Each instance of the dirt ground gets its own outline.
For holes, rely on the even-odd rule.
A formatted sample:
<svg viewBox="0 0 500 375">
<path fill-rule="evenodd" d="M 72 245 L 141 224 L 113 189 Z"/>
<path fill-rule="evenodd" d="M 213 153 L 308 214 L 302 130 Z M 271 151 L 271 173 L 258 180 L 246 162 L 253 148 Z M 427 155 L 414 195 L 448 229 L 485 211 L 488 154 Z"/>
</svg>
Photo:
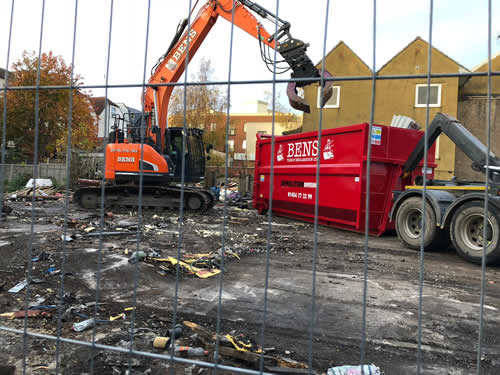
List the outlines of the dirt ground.
<svg viewBox="0 0 500 375">
<path fill-rule="evenodd" d="M 23 310 L 27 291 L 29 305 L 50 315 L 27 318 L 28 331 L 56 335 L 58 312 L 50 307 L 60 303 L 61 275 L 64 281 L 62 337 L 91 342 L 94 329 L 76 332 L 71 327 L 97 311 L 99 323 L 95 330 L 96 343 L 129 348 L 131 341 L 131 329 L 135 331 L 134 346 L 137 350 L 166 354 L 164 350 L 152 348 L 154 336 L 163 336 L 176 323 L 192 321 L 215 333 L 220 297 L 220 331 L 260 345 L 262 338 L 266 275 L 267 219 L 254 211 L 229 207 L 223 246 L 234 254 L 226 259 L 221 295 L 218 276 L 203 279 L 185 272 L 180 275 L 177 285 L 175 269 L 165 267 L 168 263 L 147 259 L 130 263 L 131 253 L 139 248 L 149 256 L 177 256 L 179 242 L 182 254 L 218 252 L 222 246 L 223 206 L 219 203 L 208 215 L 185 215 L 180 240 L 177 212 L 148 212 L 144 214 L 144 234 L 138 245 L 135 233 L 137 218 L 136 213 L 116 212 L 105 218 L 105 231 L 122 233 L 104 236 L 101 251 L 98 238 L 99 214 L 69 208 L 69 226 L 65 260 L 63 265 L 63 245 L 64 201 L 36 202 L 33 243 L 30 247 L 32 206 L 25 202 L 9 202 L 14 210 L 0 226 L 0 313 Z M 318 373 L 325 373 L 328 367 L 359 364 L 363 303 L 363 235 L 322 227 L 319 231 L 314 319 L 311 315 L 313 280 L 313 225 L 273 216 L 264 343 L 267 366 L 276 366 L 276 357 L 308 363 L 311 320 L 314 324 L 311 367 Z M 394 234 L 369 239 L 367 317 L 367 363 L 374 363 L 385 374 L 416 374 L 416 365 L 419 294 L 419 253 L 403 248 Z M 426 254 L 423 295 L 422 338 L 423 374 L 470 374 L 476 371 L 481 269 L 460 259 L 452 249 Z M 60 373 L 67 374 L 104 374 L 166 374 L 170 368 L 181 374 L 198 374 L 209 371 L 203 367 L 94 349 L 63 342 L 60 347 Z M 500 312 L 500 268 L 488 267 L 487 272 L 483 335 L 482 374 L 500 374 Z M 26 374 L 53 374 L 56 364 L 56 343 L 52 340 L 29 337 L 27 341 Z M 23 335 L 0 331 L 0 363 L 16 366 L 16 374 L 23 371 Z M 177 345 L 204 346 L 210 354 L 197 360 L 213 361 L 213 348 L 187 327 Z M 29 262 L 35 282 L 15 294 L 7 291 L 25 278 Z M 219 364 L 255 369 L 250 362 L 221 355 Z M 23 329 L 25 320 L 2 317 L 1 326 Z M 112 321 L 108 318 L 124 312 L 126 317 Z M 94 308 L 98 284 L 98 309 Z M 136 304 L 137 310 L 124 310 Z"/>
</svg>

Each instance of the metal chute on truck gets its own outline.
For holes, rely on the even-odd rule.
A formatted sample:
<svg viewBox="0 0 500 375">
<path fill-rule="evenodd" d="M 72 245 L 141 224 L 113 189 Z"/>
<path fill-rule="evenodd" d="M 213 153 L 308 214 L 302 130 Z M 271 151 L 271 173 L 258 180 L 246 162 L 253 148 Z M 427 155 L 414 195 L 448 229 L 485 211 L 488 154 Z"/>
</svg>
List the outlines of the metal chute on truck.
<svg viewBox="0 0 500 375">
<path fill-rule="evenodd" d="M 490 152 L 489 167 L 486 171 L 486 147 L 454 118 L 443 114 L 437 114 L 426 132 L 429 146 L 427 170 L 423 164 L 424 131 L 398 128 L 374 124 L 371 129 L 366 123 L 321 131 L 321 144 L 318 143 L 318 132 L 313 132 L 275 137 L 272 210 L 276 214 L 310 222 L 314 221 L 317 186 L 316 176 L 317 158 L 320 157 L 318 220 L 320 224 L 358 232 L 365 232 L 367 155 L 369 140 L 371 144 L 369 234 L 378 236 L 389 230 L 396 230 L 400 239 L 408 248 L 419 249 L 423 234 L 425 250 L 446 248 L 452 241 L 458 253 L 468 261 L 480 263 L 483 255 L 484 183 L 466 183 L 434 180 L 435 156 L 435 140 L 442 131 L 473 161 L 473 167 L 489 175 L 488 216 L 486 263 L 500 262 L 500 199 L 498 195 L 500 180 L 500 161 Z M 272 137 L 258 135 L 256 149 L 254 195 L 253 205 L 261 213 L 266 212 L 269 205 Z M 423 177 L 427 178 L 425 229 L 422 225 Z"/>
</svg>

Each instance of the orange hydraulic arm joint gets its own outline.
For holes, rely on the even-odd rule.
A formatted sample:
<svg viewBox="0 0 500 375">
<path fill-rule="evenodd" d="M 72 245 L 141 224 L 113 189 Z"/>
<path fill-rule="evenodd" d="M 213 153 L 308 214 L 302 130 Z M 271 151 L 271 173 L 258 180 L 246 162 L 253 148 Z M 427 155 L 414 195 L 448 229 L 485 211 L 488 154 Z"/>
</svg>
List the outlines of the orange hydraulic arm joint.
<svg viewBox="0 0 500 375">
<path fill-rule="evenodd" d="M 276 49 L 292 70 L 291 76 L 295 79 L 308 78 L 316 78 L 315 80 L 292 82 L 288 84 L 287 93 L 290 104 L 293 108 L 310 113 L 310 108 L 307 102 L 297 94 L 297 87 L 302 87 L 321 80 L 321 74 L 306 54 L 306 50 L 309 45 L 291 36 L 289 31 L 290 24 L 284 21 L 254 2 L 246 0 L 208 0 L 201 8 L 188 30 L 184 31 L 187 24 L 185 20 L 179 27 L 175 37 L 165 55 L 161 57 L 158 63 L 153 69 L 149 85 L 177 82 L 184 70 L 189 46 L 189 60 L 192 58 L 218 18 L 220 16 L 231 22 L 257 39 L 261 45 L 261 52 L 264 44 L 271 48 Z M 174 86 L 147 86 L 144 95 L 144 104 L 145 112 L 151 112 L 154 108 L 156 112 L 156 122 L 161 130 L 161 134 L 165 134 L 168 112 L 168 104 Z M 270 19 L 278 24 L 278 31 L 271 35 L 255 17 L 251 11 L 266 19 Z M 322 101 L 322 106 L 332 96 L 332 80 L 323 81 L 324 87 Z M 274 64 L 273 60 L 263 54 L 264 61 L 268 64 Z M 332 77 L 329 73 L 325 71 L 324 77 Z M 234 4 L 234 19 L 233 16 L 233 2 Z"/>
</svg>

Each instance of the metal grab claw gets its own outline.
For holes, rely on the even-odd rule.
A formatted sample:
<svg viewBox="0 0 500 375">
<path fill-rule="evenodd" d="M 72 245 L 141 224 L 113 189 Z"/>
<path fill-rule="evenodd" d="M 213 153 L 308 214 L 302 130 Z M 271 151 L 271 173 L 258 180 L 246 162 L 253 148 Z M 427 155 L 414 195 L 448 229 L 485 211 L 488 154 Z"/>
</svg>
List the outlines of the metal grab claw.
<svg viewBox="0 0 500 375">
<path fill-rule="evenodd" d="M 289 99 L 289 102 L 292 108 L 308 113 L 310 113 L 310 105 L 306 102 L 304 98 L 300 97 L 297 92 L 297 82 L 290 82 L 287 87 L 287 95 Z M 324 80 L 324 87 L 322 91 L 321 106 L 322 108 L 331 97 L 333 93 L 332 84 L 333 86 L 333 80 Z M 331 78 L 332 76 L 328 71 L 324 71 L 323 78 Z"/>
</svg>

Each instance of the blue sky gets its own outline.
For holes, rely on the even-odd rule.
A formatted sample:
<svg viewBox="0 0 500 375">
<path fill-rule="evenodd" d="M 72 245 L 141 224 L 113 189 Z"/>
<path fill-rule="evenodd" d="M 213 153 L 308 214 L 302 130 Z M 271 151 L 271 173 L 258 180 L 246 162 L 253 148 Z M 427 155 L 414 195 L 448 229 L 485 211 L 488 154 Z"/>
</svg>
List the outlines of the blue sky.
<svg viewBox="0 0 500 375">
<path fill-rule="evenodd" d="M 433 45 L 469 69 L 487 59 L 487 0 L 434 0 Z M 147 0 L 115 0 L 110 60 L 109 84 L 130 83 L 141 83 L 143 78 Z M 379 0 L 377 6 L 377 68 L 382 65 L 417 36 L 429 40 L 429 2 L 409 0 Z M 110 0 L 80 0 L 76 48 L 76 71 L 84 77 L 86 85 L 104 84 L 106 71 Z M 348 44 L 368 65 L 372 65 L 372 36 L 373 2 L 369 0 L 331 0 L 328 16 L 327 53 L 341 40 Z M 290 22 L 292 35 L 310 44 L 308 54 L 314 63 L 322 59 L 327 0 L 279 0 L 279 15 Z M 151 68 L 168 46 L 180 19 L 188 14 L 189 1 L 152 0 L 149 44 L 147 62 L 147 80 Z M 74 0 L 46 0 L 43 51 L 51 50 L 70 62 L 72 41 Z M 42 0 L 15 0 L 11 55 L 11 63 L 19 58 L 23 50 L 38 50 Z M 201 57 L 210 58 L 215 69 L 213 80 L 227 80 L 228 74 L 231 24 L 220 17 L 188 68 L 188 73 L 195 73 Z M 261 60 L 257 40 L 236 28 L 234 38 L 232 80 L 264 80 L 273 78 Z M 270 85 L 236 85 L 231 87 L 232 107 L 235 112 L 245 100 L 263 99 L 265 90 L 272 90 Z M 0 0 L 0 66 L 5 68 L 11 4 L 11 0 Z M 109 99 L 140 108 L 140 88 L 109 89 Z M 500 45 L 495 39 L 500 32 L 500 3 L 494 0 L 492 16 L 493 53 L 500 51 Z M 276 0 L 260 0 L 256 2 L 276 13 Z M 104 90 L 93 90 L 95 95 L 102 95 Z M 270 32 L 274 26 L 265 24 Z M 285 87 L 281 85 L 278 90 L 284 91 Z"/>
</svg>

